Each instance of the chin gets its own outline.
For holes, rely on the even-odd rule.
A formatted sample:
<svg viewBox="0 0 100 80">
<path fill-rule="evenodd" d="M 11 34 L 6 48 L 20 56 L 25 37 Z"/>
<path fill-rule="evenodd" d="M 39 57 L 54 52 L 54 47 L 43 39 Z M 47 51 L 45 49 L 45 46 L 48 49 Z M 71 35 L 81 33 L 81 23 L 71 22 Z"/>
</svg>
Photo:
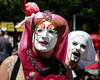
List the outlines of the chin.
<svg viewBox="0 0 100 80">
<path fill-rule="evenodd" d="M 41 48 L 37 48 L 36 47 L 37 51 L 43 52 L 47 52 L 49 50 L 44 48 L 39 49 Z"/>
<path fill-rule="evenodd" d="M 80 61 L 78 60 L 71 60 L 71 62 L 78 63 Z"/>
<path fill-rule="evenodd" d="M 72 57 L 71 55 L 70 61 L 75 62 L 73 63 L 78 63 L 80 58 L 81 57 L 77 57 L 77 59 L 74 58 L 74 54 Z"/>
</svg>

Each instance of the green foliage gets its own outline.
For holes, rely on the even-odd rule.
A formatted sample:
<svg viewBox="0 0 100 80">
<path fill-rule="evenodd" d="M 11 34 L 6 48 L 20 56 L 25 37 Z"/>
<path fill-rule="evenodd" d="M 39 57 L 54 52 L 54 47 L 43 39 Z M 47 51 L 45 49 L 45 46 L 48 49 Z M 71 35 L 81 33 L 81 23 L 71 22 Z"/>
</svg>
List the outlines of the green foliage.
<svg viewBox="0 0 100 80">
<path fill-rule="evenodd" d="M 62 16 L 68 21 L 69 25 L 69 29 L 71 29 L 68 31 L 72 31 L 73 29 L 73 14 L 76 14 L 76 25 L 77 23 L 76 28 L 78 30 L 82 30 L 86 31 L 90 33 L 92 32 L 94 33 L 98 33 L 98 26 L 100 23 L 100 14 L 99 16 L 100 10 L 100 5 L 99 7 L 100 1 L 98 0 L 42 0 L 44 1 L 40 0 L 35 0 L 35 1 L 39 7 L 40 9 L 40 11 L 49 10 L 53 13 L 56 13 Z M 7 21 L 7 22 L 11 21 L 15 23 L 16 23 L 24 19 L 24 12 L 22 12 L 21 7 L 21 0 L 0 0 L 0 22 L 3 21 Z M 32 0 L 27 0 L 27 2 L 30 1 L 34 1 Z M 95 27 L 95 31 L 94 29 Z"/>
<path fill-rule="evenodd" d="M 0 0 L 0 11 L 1 9 L 0 16 L 0 22 L 3 21 L 4 21 L 11 22 L 9 21 L 16 23 L 18 21 L 23 20 L 20 18 L 24 17 L 24 14 L 21 9 L 20 0 Z"/>
<path fill-rule="evenodd" d="M 83 24 L 82 27 L 83 31 L 87 31 L 88 24 L 87 26 L 87 24 Z"/>
</svg>

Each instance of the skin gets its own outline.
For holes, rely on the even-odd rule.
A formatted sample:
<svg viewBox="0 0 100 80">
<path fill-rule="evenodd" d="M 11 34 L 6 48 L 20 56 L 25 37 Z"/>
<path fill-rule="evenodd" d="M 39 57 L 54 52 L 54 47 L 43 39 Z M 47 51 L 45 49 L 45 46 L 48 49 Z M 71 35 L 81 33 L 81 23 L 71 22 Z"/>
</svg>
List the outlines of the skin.
<svg viewBox="0 0 100 80">
<path fill-rule="evenodd" d="M 4 61 L 1 65 L 0 70 L 0 80 L 9 80 L 8 69 L 8 65 L 10 62 L 9 58 L 8 58 L 5 60 Z"/>
</svg>

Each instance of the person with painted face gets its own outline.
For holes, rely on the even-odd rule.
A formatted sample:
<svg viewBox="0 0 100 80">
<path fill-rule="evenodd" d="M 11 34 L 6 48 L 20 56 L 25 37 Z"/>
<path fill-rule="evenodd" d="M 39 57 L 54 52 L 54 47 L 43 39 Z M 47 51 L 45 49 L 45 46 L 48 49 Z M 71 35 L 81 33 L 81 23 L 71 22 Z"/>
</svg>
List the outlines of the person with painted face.
<svg viewBox="0 0 100 80">
<path fill-rule="evenodd" d="M 0 80 L 37 80 L 73 80 L 71 72 L 69 67 L 64 63 L 66 56 L 67 49 L 66 51 L 67 45 L 66 46 L 67 42 L 68 30 L 68 25 L 66 20 L 62 17 L 56 14 L 52 14 L 51 12 L 47 11 L 43 12 L 40 12 L 34 13 L 33 12 L 31 16 L 27 16 L 24 21 L 21 22 L 20 24 L 21 24 L 25 21 L 25 27 L 21 38 L 18 56 L 14 57 L 13 56 L 7 59 L 4 62 L 1 67 L 0 71 Z M 17 60 L 16 61 L 14 65 L 13 63 L 15 58 L 19 59 Z M 2 76 L 5 74 L 5 77 Z M 17 27 L 19 26 L 18 24 Z M 7 65 L 10 64 L 12 65 Z M 13 64 L 13 69 L 12 67 Z"/>
<path fill-rule="evenodd" d="M 84 70 L 87 65 L 94 64 L 95 62 L 95 58 L 96 54 L 93 44 L 92 40 L 89 34 L 83 31 L 73 31 L 69 33 L 68 38 L 68 47 L 67 52 L 69 61 L 69 65 L 72 69 L 74 79 L 77 80 L 95 80 L 95 77 L 87 72 L 84 71 Z"/>
</svg>

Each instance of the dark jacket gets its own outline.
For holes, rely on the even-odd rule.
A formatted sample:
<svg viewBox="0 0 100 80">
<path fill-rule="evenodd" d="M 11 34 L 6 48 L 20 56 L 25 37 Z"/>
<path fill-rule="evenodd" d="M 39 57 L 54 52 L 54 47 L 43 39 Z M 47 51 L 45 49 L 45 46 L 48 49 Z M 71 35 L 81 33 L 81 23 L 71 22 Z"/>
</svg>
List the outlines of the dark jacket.
<svg viewBox="0 0 100 80">
<path fill-rule="evenodd" d="M 9 41 L 3 37 L 0 37 L 0 65 L 2 63 L 4 59 L 11 55 L 11 51 L 12 51 L 11 45 Z"/>
</svg>

